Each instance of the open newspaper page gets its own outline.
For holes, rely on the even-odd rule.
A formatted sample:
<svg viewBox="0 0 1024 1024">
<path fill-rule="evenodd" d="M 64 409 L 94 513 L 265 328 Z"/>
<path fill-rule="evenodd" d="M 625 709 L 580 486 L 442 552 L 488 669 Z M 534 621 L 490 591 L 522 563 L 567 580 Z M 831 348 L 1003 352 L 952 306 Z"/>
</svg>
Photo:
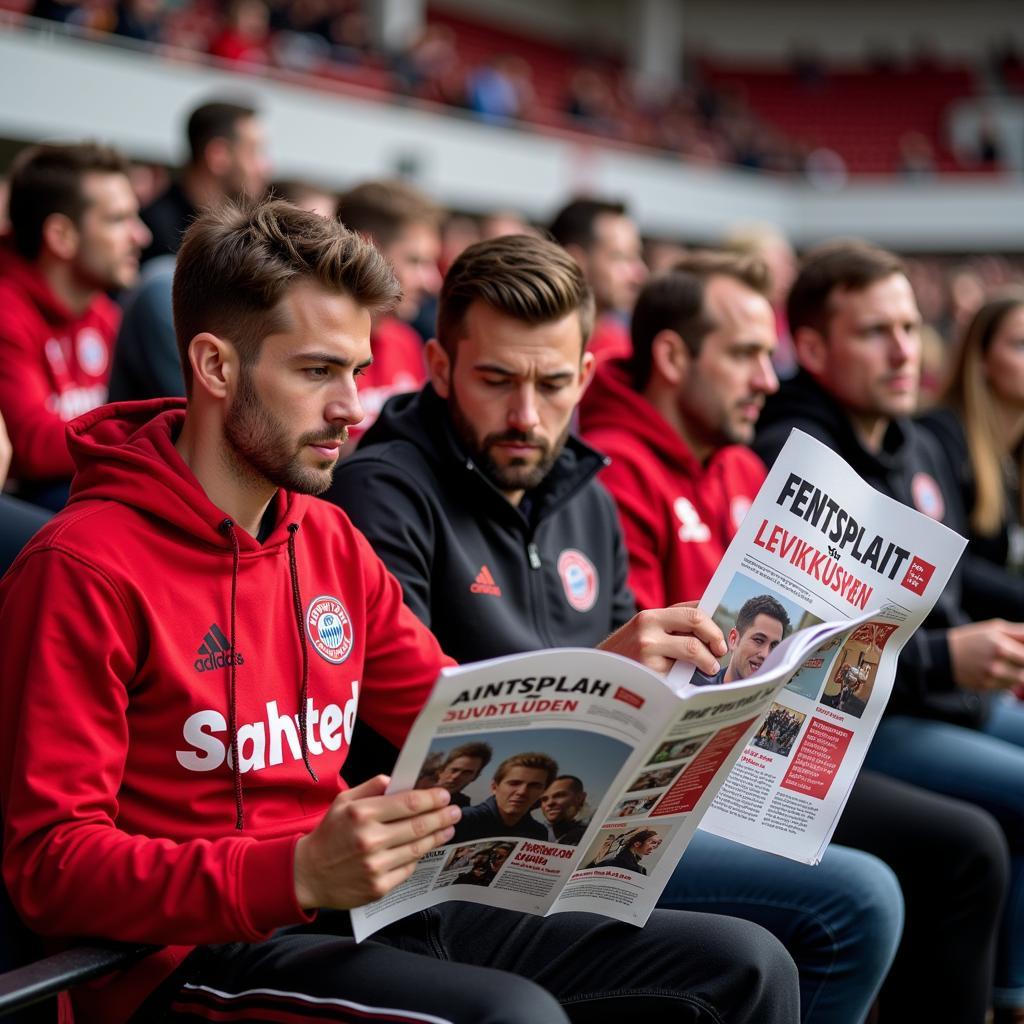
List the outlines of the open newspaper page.
<svg viewBox="0 0 1024 1024">
<path fill-rule="evenodd" d="M 774 659 L 774 666 L 754 680 L 700 690 L 688 686 L 682 698 L 667 685 L 664 678 L 621 656 L 589 649 L 560 649 L 510 656 L 445 670 L 406 741 L 393 774 L 390 791 L 436 785 L 451 758 L 478 765 L 482 746 L 489 763 L 452 798 L 464 808 L 451 842 L 421 858 L 411 878 L 383 898 L 351 912 L 357 940 L 396 920 L 451 898 L 539 914 L 572 910 L 598 912 L 640 925 L 646 921 L 705 810 L 785 680 L 820 641 L 820 629 L 792 637 Z M 559 801 L 557 790 L 540 801 L 551 779 L 577 779 L 579 786 Z"/>
<path fill-rule="evenodd" d="M 744 641 L 753 627 L 735 628 L 745 606 L 770 610 L 756 622 L 772 632 L 780 609 L 788 620 L 787 631 L 846 617 L 851 627 L 818 643 L 768 709 L 752 739 L 721 788 L 700 827 L 714 834 L 808 863 L 817 863 L 829 842 L 891 692 L 899 651 L 935 604 L 967 542 L 940 523 L 873 490 L 833 451 L 800 431 L 793 431 L 700 602 L 729 638 L 731 653 L 723 678 L 750 676 L 759 670 Z M 717 683 L 679 664 L 669 678 L 673 682 Z M 775 611 L 762 599 L 766 596 L 776 601 Z"/>
</svg>

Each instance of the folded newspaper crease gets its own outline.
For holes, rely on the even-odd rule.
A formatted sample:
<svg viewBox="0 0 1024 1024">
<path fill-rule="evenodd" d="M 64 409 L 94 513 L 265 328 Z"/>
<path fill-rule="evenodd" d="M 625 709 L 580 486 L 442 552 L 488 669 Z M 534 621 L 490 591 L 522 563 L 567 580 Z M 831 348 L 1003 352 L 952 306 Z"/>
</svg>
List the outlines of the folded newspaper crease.
<svg viewBox="0 0 1024 1024">
<path fill-rule="evenodd" d="M 827 845 L 891 691 L 899 651 L 928 613 L 967 543 L 945 526 L 872 490 L 833 451 L 795 430 L 754 501 L 700 602 L 730 639 L 730 665 L 712 680 L 679 663 L 665 678 L 621 656 L 594 650 L 557 648 L 446 669 L 405 744 L 392 777 L 392 791 L 433 783 L 446 755 L 468 742 L 486 743 L 491 763 L 459 794 L 468 806 L 450 844 L 423 857 L 411 878 L 382 899 L 351 912 L 357 940 L 411 913 L 453 898 L 540 914 L 580 909 L 643 925 L 698 825 L 715 834 L 797 860 L 816 864 Z M 788 632 L 767 657 L 746 656 L 743 608 L 760 611 L 749 631 L 764 624 L 766 645 Z M 562 792 L 538 801 L 552 779 L 568 780 Z"/>
</svg>

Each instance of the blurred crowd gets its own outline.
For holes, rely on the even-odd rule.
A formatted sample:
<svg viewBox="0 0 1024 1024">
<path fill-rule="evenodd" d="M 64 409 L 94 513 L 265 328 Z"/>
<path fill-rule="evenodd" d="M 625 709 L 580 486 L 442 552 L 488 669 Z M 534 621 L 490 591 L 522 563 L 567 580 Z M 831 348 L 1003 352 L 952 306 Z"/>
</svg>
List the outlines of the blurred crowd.
<svg viewBox="0 0 1024 1024">
<path fill-rule="evenodd" d="M 668 91 L 647 86 L 617 59 L 515 39 L 504 53 L 497 41 L 465 46 L 454 26 L 432 19 L 406 46 L 389 50 L 378 43 L 363 0 L 235 0 L 223 6 L 204 0 L 35 0 L 29 12 L 37 18 L 64 23 L 88 34 L 112 34 L 144 44 L 174 48 L 175 55 L 204 54 L 253 74 L 269 69 L 366 86 L 403 98 L 442 104 L 489 123 L 553 127 L 666 151 L 701 166 L 733 165 L 752 170 L 804 176 L 825 190 L 845 181 L 848 165 L 839 149 L 803 134 L 785 131 L 755 111 L 742 82 L 714 80 L 697 60 L 689 61 L 683 83 Z M 938 127 L 905 131 L 898 141 L 898 154 L 885 156 L 888 172 L 922 179 L 940 170 Z M 982 131 L 975 151 L 955 155 L 961 169 L 999 169 L 1004 161 L 1000 140 L 991 127 Z M 792 74 L 811 99 L 829 77 L 824 64 L 801 52 L 792 58 Z M 1018 86 L 1020 60 L 1008 45 L 992 56 L 990 78 L 1009 90 Z M 894 59 L 878 53 L 866 61 L 868 73 L 898 66 Z"/>
</svg>

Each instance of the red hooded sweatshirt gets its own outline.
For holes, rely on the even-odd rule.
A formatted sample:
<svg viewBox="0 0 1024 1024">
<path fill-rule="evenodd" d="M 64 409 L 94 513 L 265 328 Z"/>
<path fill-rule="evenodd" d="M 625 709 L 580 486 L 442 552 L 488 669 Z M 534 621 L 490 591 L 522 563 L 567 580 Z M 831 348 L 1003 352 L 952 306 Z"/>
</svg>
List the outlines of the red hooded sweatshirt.
<svg viewBox="0 0 1024 1024">
<path fill-rule="evenodd" d="M 354 442 L 372 426 L 386 401 L 395 394 L 420 390 L 426 380 L 426 369 L 422 341 L 414 329 L 394 316 L 388 316 L 375 325 L 371 335 L 372 363 L 363 374 L 356 378 L 360 400 L 365 416 L 359 424 L 349 428 L 350 441 Z"/>
<path fill-rule="evenodd" d="M 4 418 L 13 448 L 12 478 L 26 480 L 70 478 L 74 468 L 66 443 L 66 422 L 102 404 L 106 400 L 112 350 L 120 319 L 119 307 L 99 292 L 82 316 L 73 313 L 57 298 L 35 266 L 19 258 L 7 244 L 0 244 L 0 413 Z"/>
<path fill-rule="evenodd" d="M 262 544 L 230 521 L 208 498 L 172 444 L 184 421 L 183 401 L 168 399 L 105 406 L 71 423 L 68 440 L 78 468 L 69 504 L 27 546 L 0 585 L 0 795 L 4 824 L 3 874 L 13 902 L 30 927 L 49 937 L 95 936 L 165 945 L 165 949 L 110 979 L 74 993 L 76 1020 L 121 1022 L 195 944 L 262 940 L 275 928 L 307 919 L 294 895 L 293 852 L 297 838 L 314 827 L 338 792 L 356 711 L 392 743 L 400 744 L 446 660 L 433 637 L 403 604 L 401 588 L 341 510 L 320 500 L 281 491 L 275 499 L 276 525 Z"/>
<path fill-rule="evenodd" d="M 630 564 L 629 581 L 641 609 L 661 606 L 700 598 L 766 475 L 765 466 L 752 451 L 737 444 L 718 449 L 705 464 L 700 463 L 677 432 L 648 401 L 630 386 L 627 365 L 614 361 L 600 368 L 584 397 L 580 412 L 581 432 L 586 440 L 613 459 L 599 477 L 615 498 L 622 521 Z"/>
</svg>

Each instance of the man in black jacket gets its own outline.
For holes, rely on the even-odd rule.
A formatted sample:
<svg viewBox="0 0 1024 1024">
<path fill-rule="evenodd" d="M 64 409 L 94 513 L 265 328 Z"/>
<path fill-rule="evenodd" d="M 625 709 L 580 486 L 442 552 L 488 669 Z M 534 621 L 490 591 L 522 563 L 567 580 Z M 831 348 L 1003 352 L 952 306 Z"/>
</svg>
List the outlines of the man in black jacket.
<svg viewBox="0 0 1024 1024">
<path fill-rule="evenodd" d="M 579 270 L 560 248 L 522 237 L 497 239 L 468 248 L 450 268 L 442 289 L 437 339 L 426 348 L 432 383 L 421 394 L 394 397 L 337 473 L 330 496 L 347 511 L 403 586 L 406 602 L 437 636 L 446 651 L 461 662 L 561 645 L 604 646 L 631 655 L 631 638 L 660 629 L 682 608 L 645 611 L 637 618 L 626 582 L 626 560 L 614 507 L 595 479 L 603 457 L 568 433 L 571 418 L 593 361 L 582 349 L 592 320 L 591 302 Z M 956 960 L 962 976 L 978 980 L 945 991 L 941 1008 L 964 1020 L 981 1020 L 988 1000 L 988 937 L 1003 885 L 1005 847 L 994 823 L 979 811 L 875 776 L 869 789 L 858 782 L 852 802 L 862 807 L 867 825 L 842 840 L 862 849 L 831 848 L 820 866 L 811 869 L 699 832 L 669 886 L 666 905 L 713 909 L 754 919 L 783 939 L 801 967 L 802 995 L 810 1020 L 854 1021 L 866 1014 L 894 947 L 900 894 L 891 873 L 861 848 L 888 858 L 893 837 L 904 836 L 908 850 L 899 872 L 924 891 L 956 889 L 956 908 L 943 904 L 971 949 Z M 896 966 L 915 1008 L 931 1006 L 920 992 L 920 959 L 933 969 L 934 957 L 921 953 Z M 951 945 L 949 931 L 919 912 L 914 951 Z M 367 731 L 360 723 L 356 753 L 371 748 Z M 369 773 L 391 764 L 383 751 Z"/>
<path fill-rule="evenodd" d="M 808 254 L 790 293 L 787 314 L 801 371 L 766 402 L 754 447 L 766 461 L 773 462 L 793 427 L 809 432 L 841 455 L 866 481 L 884 493 L 965 533 L 967 521 L 956 484 L 932 438 L 909 419 L 917 404 L 920 363 L 920 313 L 903 265 L 896 256 L 862 242 L 846 241 L 824 245 Z M 965 589 L 980 584 L 967 565 L 956 570 L 928 619 L 902 652 L 892 700 L 867 756 L 867 765 L 917 785 L 976 803 L 992 812 L 1003 826 L 1011 847 L 1012 877 L 997 968 L 996 1001 L 1007 1020 L 1024 1020 L 1024 708 L 1008 691 L 1024 683 L 1024 625 L 996 619 L 973 623 L 963 610 Z"/>
</svg>

